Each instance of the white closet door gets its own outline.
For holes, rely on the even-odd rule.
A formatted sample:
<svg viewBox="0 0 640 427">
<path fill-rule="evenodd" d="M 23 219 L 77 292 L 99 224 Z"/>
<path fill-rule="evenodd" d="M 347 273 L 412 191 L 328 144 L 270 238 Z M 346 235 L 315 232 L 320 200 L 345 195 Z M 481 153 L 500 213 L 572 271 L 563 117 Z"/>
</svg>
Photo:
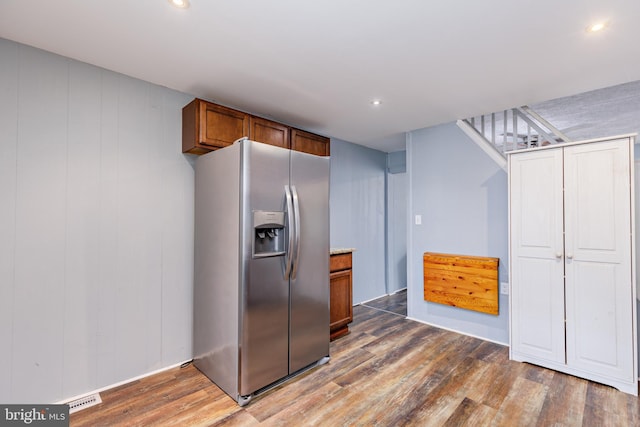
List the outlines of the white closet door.
<svg viewBox="0 0 640 427">
<path fill-rule="evenodd" d="M 567 357 L 567 363 L 570 367 L 626 381 L 633 381 L 633 334 L 631 242 L 631 217 L 629 139 L 623 139 L 590 144 L 578 145 L 565 148 L 565 246 Z"/>
<path fill-rule="evenodd" d="M 565 363 L 564 319 L 563 240 L 562 148 L 510 155 L 509 163 L 510 188 L 511 272 L 511 357 L 516 360 L 536 358 L 545 361 Z"/>
</svg>

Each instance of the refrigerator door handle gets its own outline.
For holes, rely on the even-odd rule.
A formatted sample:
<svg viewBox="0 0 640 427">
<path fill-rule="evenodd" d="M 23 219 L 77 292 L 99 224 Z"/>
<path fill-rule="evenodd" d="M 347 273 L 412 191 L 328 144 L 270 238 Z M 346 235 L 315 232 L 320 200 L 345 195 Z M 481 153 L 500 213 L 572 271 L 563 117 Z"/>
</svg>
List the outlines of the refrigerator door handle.
<svg viewBox="0 0 640 427">
<path fill-rule="evenodd" d="M 295 239 L 293 256 L 293 265 L 291 274 L 291 278 L 294 279 L 296 278 L 298 266 L 300 249 L 300 241 L 301 229 L 300 214 L 299 199 L 296 187 L 292 185 L 291 190 L 294 208 L 295 224 Z"/>
<path fill-rule="evenodd" d="M 284 187 L 285 191 L 286 209 L 287 213 L 288 241 L 287 249 L 285 259 L 285 266 L 284 279 L 288 280 L 291 273 L 293 260 L 294 248 L 294 239 L 295 229 L 293 213 L 294 210 L 292 193 L 289 186 L 285 185 Z"/>
</svg>

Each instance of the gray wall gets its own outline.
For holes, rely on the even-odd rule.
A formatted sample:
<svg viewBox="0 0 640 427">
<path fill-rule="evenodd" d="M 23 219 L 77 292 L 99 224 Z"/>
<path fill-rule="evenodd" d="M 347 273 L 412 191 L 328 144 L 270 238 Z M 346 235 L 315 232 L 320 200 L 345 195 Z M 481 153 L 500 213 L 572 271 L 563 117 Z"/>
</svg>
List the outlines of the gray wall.
<svg viewBox="0 0 640 427">
<path fill-rule="evenodd" d="M 385 205 L 385 174 L 387 157 L 385 153 L 332 138 L 331 147 L 330 221 L 331 226 L 330 247 L 348 247 L 357 249 L 353 254 L 353 303 L 357 304 L 386 294 L 385 283 Z"/>
<path fill-rule="evenodd" d="M 0 402 L 51 402 L 64 400 L 188 360 L 192 357 L 193 156 L 181 154 L 181 108 L 193 97 L 181 93 L 6 40 L 0 39 L 0 201 L 0 352 Z M 385 295 L 385 182 L 386 154 L 342 141 L 332 141 L 331 210 L 331 246 L 354 247 L 354 303 Z"/>
<path fill-rule="evenodd" d="M 181 153 L 181 109 L 192 97 L 170 90 L 15 43 L 0 38 L 0 274 L 0 403 L 35 403 L 61 400 L 181 362 L 191 358 L 193 219 L 193 168 L 189 158 Z"/>
<path fill-rule="evenodd" d="M 500 295 L 498 316 L 427 302 L 423 299 L 423 271 L 422 258 L 424 251 L 495 257 L 500 258 L 499 281 L 508 282 L 507 175 L 453 123 L 412 131 L 407 136 L 407 169 L 409 185 L 408 268 L 408 316 L 421 321 L 501 343 L 508 343 L 508 296 Z M 422 225 L 415 225 L 415 215 L 422 215 Z"/>
<path fill-rule="evenodd" d="M 387 269 L 387 293 L 392 294 L 407 287 L 407 195 L 408 184 L 406 170 L 406 151 L 388 153 L 387 162 Z"/>
</svg>

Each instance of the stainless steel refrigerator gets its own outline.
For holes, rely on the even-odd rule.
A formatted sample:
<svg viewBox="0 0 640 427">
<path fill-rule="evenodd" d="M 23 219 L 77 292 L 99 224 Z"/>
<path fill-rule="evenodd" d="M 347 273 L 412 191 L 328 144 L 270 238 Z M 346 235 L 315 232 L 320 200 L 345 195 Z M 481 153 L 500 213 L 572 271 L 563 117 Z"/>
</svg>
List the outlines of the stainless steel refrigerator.
<svg viewBox="0 0 640 427">
<path fill-rule="evenodd" d="M 244 139 L 230 146 L 199 157 L 196 161 L 195 186 L 194 365 L 241 405 L 247 404 L 253 395 L 304 369 L 328 361 L 329 353 L 329 158 L 293 151 Z"/>
</svg>

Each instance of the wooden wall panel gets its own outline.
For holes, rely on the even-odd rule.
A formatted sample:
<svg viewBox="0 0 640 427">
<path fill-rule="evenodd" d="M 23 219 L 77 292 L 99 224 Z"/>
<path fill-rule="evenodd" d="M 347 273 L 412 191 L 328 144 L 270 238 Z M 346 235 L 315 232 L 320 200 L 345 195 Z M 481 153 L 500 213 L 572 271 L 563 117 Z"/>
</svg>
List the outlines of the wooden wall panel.
<svg viewBox="0 0 640 427">
<path fill-rule="evenodd" d="M 64 247 L 65 267 L 63 358 L 63 396 L 81 395 L 87 384 L 96 384 L 96 344 L 98 337 L 94 332 L 97 326 L 97 318 L 94 314 L 98 303 L 98 289 L 95 279 L 100 260 L 99 231 L 100 191 L 100 95 L 101 74 L 99 69 L 85 64 L 73 62 L 69 64 L 69 90 L 68 133 L 66 195 L 65 243 Z"/>
<path fill-rule="evenodd" d="M 10 348 L 12 352 L 12 385 L 11 400 L 25 402 L 45 400 L 44 396 L 61 396 L 62 381 L 64 326 L 65 242 L 66 206 L 68 71 L 68 63 L 63 58 L 32 49 L 21 49 L 19 54 L 18 105 L 18 130 L 16 187 L 15 258 L 13 338 Z"/>
<path fill-rule="evenodd" d="M 424 279 L 424 300 L 461 308 L 498 315 L 498 258 L 494 258 L 458 255 L 434 253 L 424 253 L 423 257 Z"/>
<path fill-rule="evenodd" d="M 123 76 L 119 78 L 118 122 L 118 252 L 117 256 L 118 276 L 117 299 L 119 314 L 116 319 L 116 367 L 118 375 L 129 379 L 145 368 L 155 342 L 156 332 L 150 322 L 160 323 L 152 306 L 160 289 L 160 237 L 153 229 L 155 212 L 151 214 L 153 194 L 150 188 L 155 185 L 150 158 L 152 146 L 150 139 L 148 100 L 148 87 L 141 82 Z"/>
<path fill-rule="evenodd" d="M 57 402 L 145 374 L 191 358 L 193 219 L 193 162 L 181 152 L 181 108 L 193 97 L 19 44 L 0 39 L 0 201 L 0 341 L 9 344 L 0 346 L 0 403 Z"/>
<path fill-rule="evenodd" d="M 100 122 L 100 204 L 98 216 L 99 220 L 99 265 L 95 277 L 98 295 L 98 302 L 96 307 L 97 329 L 93 332 L 98 335 L 96 346 L 97 385 L 109 384 L 121 376 L 116 368 L 116 319 L 121 315 L 119 312 L 117 291 L 118 285 L 118 254 L 119 240 L 118 227 L 119 223 L 118 214 L 119 206 L 118 157 L 119 113 L 118 109 L 119 89 L 119 75 L 113 73 L 101 72 Z"/>
<path fill-rule="evenodd" d="M 13 327 L 14 305 L 13 297 L 15 288 L 14 283 L 15 228 L 16 192 L 17 134 L 18 113 L 16 108 L 18 101 L 18 59 L 19 51 L 17 45 L 8 41 L 0 39 L 0 95 L 0 343 L 4 343 L 0 347 L 0 397 L 9 395 L 11 390 L 12 353 L 11 348 Z"/>
<path fill-rule="evenodd" d="M 146 358 L 144 362 L 144 368 L 156 370 L 162 367 L 162 301 L 163 285 L 162 250 L 163 228 L 162 215 L 156 214 L 150 216 L 145 214 L 145 224 L 147 228 L 148 237 L 146 243 L 148 256 L 145 267 L 149 272 L 145 286 L 142 290 L 142 295 L 145 306 L 145 328 L 148 332 L 143 341 L 146 347 Z M 162 131 L 162 95 L 166 88 L 144 83 L 146 99 L 142 106 L 143 110 L 145 138 L 145 160 L 147 164 L 147 179 L 145 188 L 146 206 L 151 207 L 158 212 L 163 206 L 162 202 L 166 197 L 164 192 L 162 172 L 163 168 L 161 149 Z M 133 80 L 139 84 L 143 83 L 138 80 Z M 170 205 L 163 207 L 171 209 Z M 143 158 L 138 154 L 137 159 Z M 149 246 L 154 249 L 149 251 Z"/>
<path fill-rule="evenodd" d="M 194 210 L 194 166 L 191 162 L 196 156 L 175 155 L 180 151 L 180 146 L 176 147 L 175 141 L 181 141 L 181 110 L 175 111 L 172 106 L 185 104 L 185 95 L 178 92 L 163 90 L 162 124 L 157 129 L 162 133 L 157 142 L 160 146 L 161 177 L 160 181 L 161 195 L 157 215 L 163 224 L 162 233 L 162 320 L 163 336 L 161 353 L 163 366 L 179 363 L 185 359 L 185 354 L 192 354 L 192 334 L 184 331 L 192 331 L 192 316 L 185 316 L 185 307 L 191 307 L 193 303 L 193 260 L 194 254 L 193 231 L 187 227 L 193 226 Z M 183 209 L 174 209 L 180 205 Z"/>
</svg>

